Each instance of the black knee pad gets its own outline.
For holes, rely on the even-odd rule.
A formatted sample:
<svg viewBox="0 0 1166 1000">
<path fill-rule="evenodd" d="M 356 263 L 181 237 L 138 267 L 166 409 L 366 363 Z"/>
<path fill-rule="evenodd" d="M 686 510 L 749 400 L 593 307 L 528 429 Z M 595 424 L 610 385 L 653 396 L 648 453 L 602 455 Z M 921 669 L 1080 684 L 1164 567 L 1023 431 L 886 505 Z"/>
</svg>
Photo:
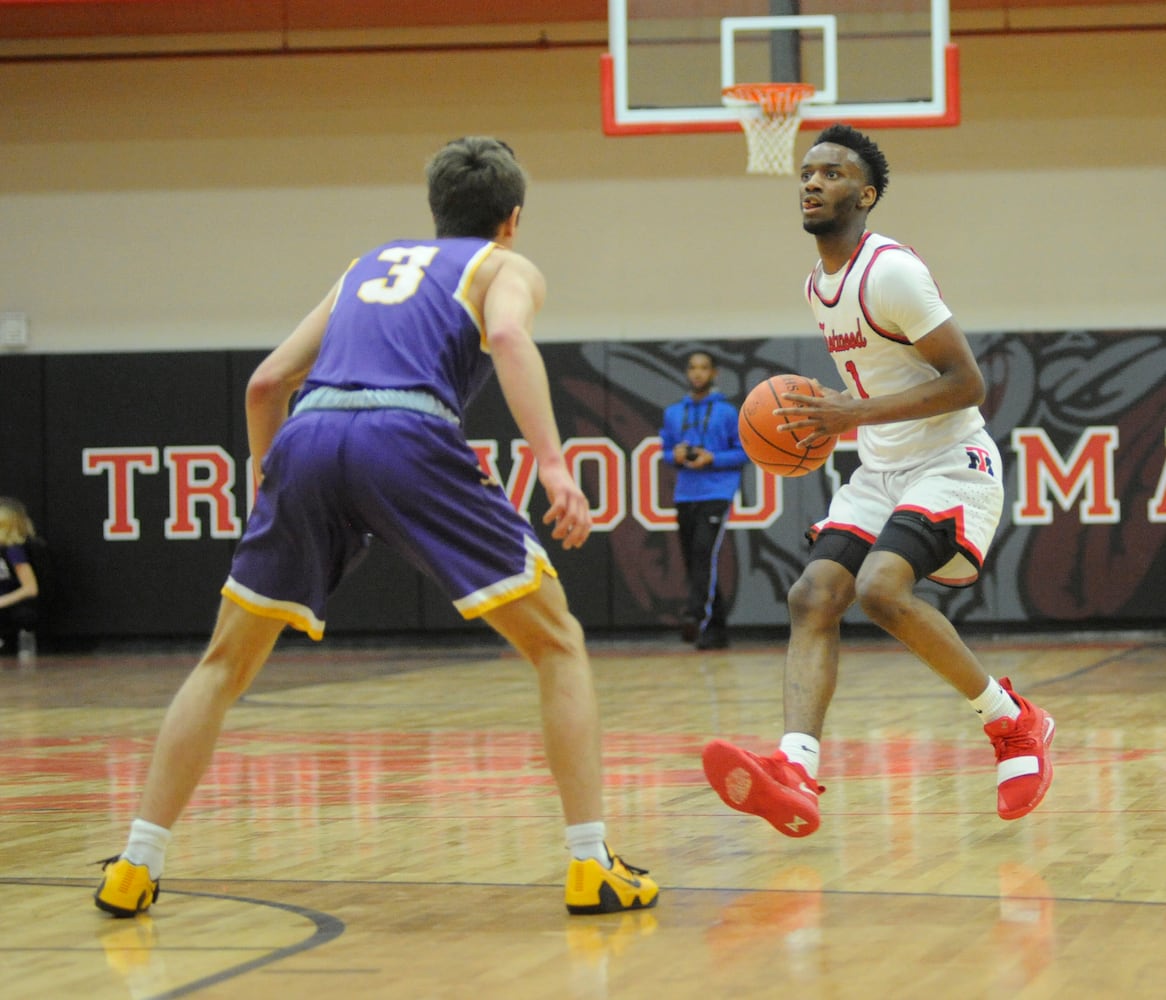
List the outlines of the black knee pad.
<svg viewBox="0 0 1166 1000">
<path fill-rule="evenodd" d="M 820 531 L 816 537 L 811 539 L 812 546 L 809 561 L 825 559 L 838 563 L 856 577 L 861 566 L 871 548 L 870 543 L 848 532 L 830 528 Z"/>
<path fill-rule="evenodd" d="M 956 540 L 955 525 L 951 519 L 936 524 L 921 514 L 910 511 L 895 511 L 888 520 L 872 549 L 893 552 L 905 559 L 912 566 L 917 582 L 929 576 L 953 558 L 959 550 Z"/>
</svg>

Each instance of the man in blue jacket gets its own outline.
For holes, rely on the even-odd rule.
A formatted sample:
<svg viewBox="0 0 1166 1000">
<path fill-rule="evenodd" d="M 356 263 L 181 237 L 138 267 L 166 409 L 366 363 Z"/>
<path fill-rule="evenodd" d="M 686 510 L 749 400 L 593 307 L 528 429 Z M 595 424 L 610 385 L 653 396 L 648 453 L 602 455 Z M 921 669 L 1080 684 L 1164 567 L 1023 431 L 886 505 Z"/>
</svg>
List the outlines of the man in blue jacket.
<svg viewBox="0 0 1166 1000">
<path fill-rule="evenodd" d="M 728 647 L 725 605 L 717 577 L 718 559 L 727 523 L 729 506 L 740 485 L 740 471 L 747 461 L 738 436 L 738 411 L 721 392 L 714 390 L 717 368 L 710 353 L 697 350 L 688 357 L 686 372 L 690 391 L 683 399 L 665 409 L 661 434 L 663 451 L 678 469 L 674 496 L 680 543 L 687 576 L 687 594 L 681 634 L 700 649 L 718 649 Z"/>
</svg>

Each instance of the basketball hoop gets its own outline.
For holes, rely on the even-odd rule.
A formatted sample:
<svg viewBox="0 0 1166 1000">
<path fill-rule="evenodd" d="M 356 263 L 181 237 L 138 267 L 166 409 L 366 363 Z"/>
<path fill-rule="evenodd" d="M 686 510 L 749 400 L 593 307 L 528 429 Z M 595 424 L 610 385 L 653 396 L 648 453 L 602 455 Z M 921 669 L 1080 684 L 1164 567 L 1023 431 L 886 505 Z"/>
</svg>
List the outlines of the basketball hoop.
<svg viewBox="0 0 1166 1000">
<path fill-rule="evenodd" d="M 815 92 L 815 87 L 802 83 L 742 83 L 722 89 L 722 104 L 736 111 L 748 145 L 747 173 L 778 175 L 793 174 L 793 152 L 795 139 L 801 123 L 801 103 Z"/>
</svg>

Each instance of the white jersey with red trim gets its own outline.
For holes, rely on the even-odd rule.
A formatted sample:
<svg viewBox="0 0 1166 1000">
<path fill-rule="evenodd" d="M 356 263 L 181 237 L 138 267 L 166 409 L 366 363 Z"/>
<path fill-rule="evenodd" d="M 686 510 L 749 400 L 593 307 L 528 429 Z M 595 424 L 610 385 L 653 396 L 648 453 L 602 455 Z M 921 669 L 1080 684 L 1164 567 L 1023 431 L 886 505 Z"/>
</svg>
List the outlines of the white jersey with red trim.
<svg viewBox="0 0 1166 1000">
<path fill-rule="evenodd" d="M 913 345 L 952 316 L 928 268 L 911 248 L 874 233 L 866 232 L 845 268 L 826 275 L 820 260 L 806 282 L 806 294 L 828 349 L 850 394 L 859 399 L 890 395 L 939 376 Z M 888 471 L 912 466 L 969 437 L 985 425 L 977 406 L 931 417 L 858 427 L 858 450 L 861 463 L 875 471 Z"/>
</svg>

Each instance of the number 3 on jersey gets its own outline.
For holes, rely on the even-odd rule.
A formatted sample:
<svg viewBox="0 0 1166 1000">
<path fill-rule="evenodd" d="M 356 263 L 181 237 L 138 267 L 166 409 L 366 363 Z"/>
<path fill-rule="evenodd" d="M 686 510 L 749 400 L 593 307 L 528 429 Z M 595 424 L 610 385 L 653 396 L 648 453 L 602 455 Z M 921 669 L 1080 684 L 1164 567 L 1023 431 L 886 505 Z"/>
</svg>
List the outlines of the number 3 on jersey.
<svg viewBox="0 0 1166 1000">
<path fill-rule="evenodd" d="M 360 284 L 357 296 L 366 303 L 387 305 L 400 304 L 415 294 L 425 273 L 424 269 L 431 264 L 439 249 L 435 246 L 415 246 L 411 247 L 391 247 L 380 253 L 379 260 L 391 262 L 387 277 L 367 280 Z"/>
<path fill-rule="evenodd" d="M 853 360 L 849 360 L 845 362 L 845 369 L 853 380 L 857 391 L 860 397 L 864 399 L 870 398 L 868 394 L 863 386 L 858 374 L 857 368 Z"/>
</svg>

